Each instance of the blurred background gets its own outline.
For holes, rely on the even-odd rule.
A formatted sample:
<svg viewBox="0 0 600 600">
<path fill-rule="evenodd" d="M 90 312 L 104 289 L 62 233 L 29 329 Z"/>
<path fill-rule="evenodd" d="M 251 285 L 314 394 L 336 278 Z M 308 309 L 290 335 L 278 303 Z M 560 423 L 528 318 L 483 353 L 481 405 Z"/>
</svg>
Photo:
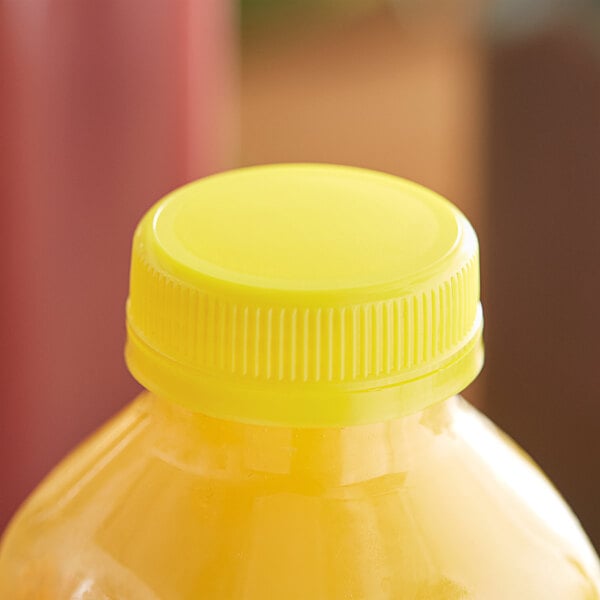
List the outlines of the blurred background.
<svg viewBox="0 0 600 600">
<path fill-rule="evenodd" d="M 35 484 L 69 449 L 133 397 L 137 389 L 122 360 L 130 240 L 136 223 L 145 210 L 170 189 L 204 175 L 235 166 L 285 161 L 322 161 L 370 167 L 410 178 L 438 191 L 460 206 L 477 228 L 481 242 L 487 364 L 482 376 L 464 394 L 526 448 L 555 482 L 582 521 L 596 547 L 600 547 L 600 367 L 600 258 L 600 2 L 594 0 L 243 0 L 0 0 L 0 136 L 1 232 L 3 244 L 1 310 L 2 387 L 0 401 L 0 530 Z"/>
</svg>

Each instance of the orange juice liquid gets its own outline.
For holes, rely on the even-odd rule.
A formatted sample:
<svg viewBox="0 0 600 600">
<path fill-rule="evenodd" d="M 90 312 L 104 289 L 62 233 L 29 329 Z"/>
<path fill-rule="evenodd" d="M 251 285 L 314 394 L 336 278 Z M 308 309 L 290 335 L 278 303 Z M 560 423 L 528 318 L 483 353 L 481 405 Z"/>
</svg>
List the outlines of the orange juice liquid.
<svg viewBox="0 0 600 600">
<path fill-rule="evenodd" d="M 402 418 L 377 424 L 332 428 L 301 428 L 249 425 L 210 418 L 145 393 L 61 464 L 30 498 L 7 531 L 0 552 L 0 599 L 5 600 L 412 600 L 591 600 L 600 598 L 600 576 L 594 552 L 573 515 L 542 474 L 519 448 L 458 396 Z"/>
</svg>

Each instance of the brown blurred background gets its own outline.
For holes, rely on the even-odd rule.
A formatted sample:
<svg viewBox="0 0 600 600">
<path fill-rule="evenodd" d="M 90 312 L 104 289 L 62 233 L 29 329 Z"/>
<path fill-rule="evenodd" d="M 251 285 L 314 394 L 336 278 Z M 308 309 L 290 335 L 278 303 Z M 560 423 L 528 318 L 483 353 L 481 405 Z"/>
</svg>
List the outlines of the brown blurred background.
<svg viewBox="0 0 600 600">
<path fill-rule="evenodd" d="M 129 239 L 140 213 L 168 189 L 204 174 L 236 165 L 292 161 L 323 161 L 371 167 L 413 179 L 447 196 L 464 210 L 480 232 L 487 364 L 483 374 L 465 394 L 532 453 L 567 498 L 598 548 L 600 544 L 600 448 L 600 380 L 594 360 L 600 356 L 600 266 L 600 3 L 589 0 L 489 0 L 242 0 L 240 5 L 220 1 L 106 0 L 92 17 L 87 9 L 75 14 L 76 0 L 50 1 L 45 20 L 36 17 L 36 0 L 25 22 L 12 0 L 0 0 L 0 63 L 10 85 L 0 101 L 0 123 L 8 141 L 0 152 L 5 234 L 3 351 L 7 365 L 0 409 L 0 526 L 50 465 L 127 399 L 136 389 L 124 373 L 121 354 Z M 58 81 L 38 73 L 41 68 L 62 73 Z M 94 22 L 96 34 L 72 38 Z M 56 292 L 57 280 L 70 291 L 66 296 Z"/>
</svg>

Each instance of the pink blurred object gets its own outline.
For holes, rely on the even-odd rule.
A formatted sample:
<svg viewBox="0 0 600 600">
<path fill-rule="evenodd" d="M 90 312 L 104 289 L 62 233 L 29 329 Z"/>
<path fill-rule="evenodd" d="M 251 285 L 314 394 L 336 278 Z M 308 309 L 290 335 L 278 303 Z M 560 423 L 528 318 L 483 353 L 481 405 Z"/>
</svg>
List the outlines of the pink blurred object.
<svg viewBox="0 0 600 600">
<path fill-rule="evenodd" d="M 226 0 L 0 0 L 0 65 L 3 78 L 0 112 L 2 139 L 0 150 L 3 258 L 1 265 L 2 391 L 0 399 L 0 529 L 30 489 L 68 449 L 136 393 L 136 386 L 123 365 L 124 317 L 130 243 L 135 223 L 147 207 L 169 190 L 195 178 L 229 166 L 233 28 Z"/>
</svg>

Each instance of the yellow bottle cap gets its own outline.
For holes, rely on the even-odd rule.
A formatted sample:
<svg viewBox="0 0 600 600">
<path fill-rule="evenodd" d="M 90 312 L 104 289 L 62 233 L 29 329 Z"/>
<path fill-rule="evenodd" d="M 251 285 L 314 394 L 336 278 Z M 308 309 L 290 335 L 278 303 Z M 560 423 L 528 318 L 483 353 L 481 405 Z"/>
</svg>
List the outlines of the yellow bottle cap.
<svg viewBox="0 0 600 600">
<path fill-rule="evenodd" d="M 142 220 L 134 235 L 130 290 L 127 311 L 128 338 L 126 357 L 130 372 L 149 390 L 212 416 L 249 422 L 307 426 L 347 425 L 378 421 L 407 414 L 457 393 L 475 378 L 482 365 L 482 319 L 479 301 L 478 249 L 476 235 L 465 217 L 451 203 L 419 185 L 385 174 L 349 167 L 303 164 L 252 167 L 212 176 L 179 188 L 154 206 Z"/>
</svg>

